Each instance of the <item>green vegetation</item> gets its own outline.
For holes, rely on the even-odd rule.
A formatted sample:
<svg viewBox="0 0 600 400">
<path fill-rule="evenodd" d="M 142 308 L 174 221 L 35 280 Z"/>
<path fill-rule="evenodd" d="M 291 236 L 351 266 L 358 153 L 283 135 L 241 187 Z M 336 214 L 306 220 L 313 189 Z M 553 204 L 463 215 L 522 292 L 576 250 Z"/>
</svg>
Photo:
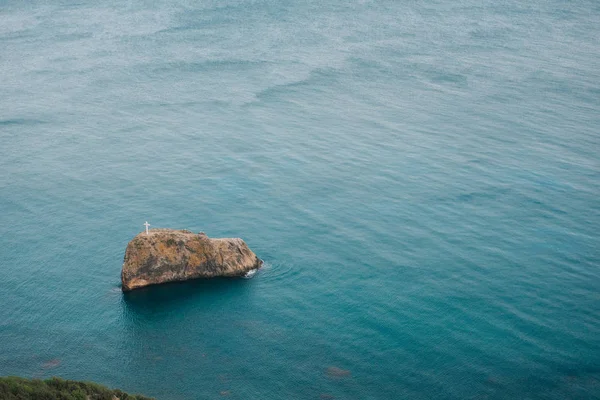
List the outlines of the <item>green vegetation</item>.
<svg viewBox="0 0 600 400">
<path fill-rule="evenodd" d="M 170 247 L 171 247 L 176 245 L 176 241 L 172 238 L 169 238 L 166 242 L 167 246 Z"/>
<path fill-rule="evenodd" d="M 0 399 L 5 400 L 117 400 L 153 400 L 150 398 L 139 395 L 130 395 L 119 390 L 112 390 L 95 383 L 65 380 L 56 377 L 46 380 L 32 379 L 28 379 L 17 377 L 0 377 Z"/>
</svg>

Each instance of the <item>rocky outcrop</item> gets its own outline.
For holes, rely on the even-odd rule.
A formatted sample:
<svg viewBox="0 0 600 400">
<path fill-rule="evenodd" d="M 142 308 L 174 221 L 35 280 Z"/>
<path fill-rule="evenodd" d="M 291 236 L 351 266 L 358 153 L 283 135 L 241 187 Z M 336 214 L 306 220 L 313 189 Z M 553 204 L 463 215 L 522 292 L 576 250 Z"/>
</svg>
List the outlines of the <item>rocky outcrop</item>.
<svg viewBox="0 0 600 400">
<path fill-rule="evenodd" d="M 224 277 L 238 277 L 243 276 L 261 267 L 263 262 L 251 251 L 242 239 L 236 238 L 211 239 L 204 233 L 195 234 L 189 230 L 151 229 L 148 233 L 142 232 L 130 241 L 126 249 L 122 271 L 122 290 L 127 291 L 146 286 L 168 282 L 179 281 L 201 278 Z"/>
</svg>

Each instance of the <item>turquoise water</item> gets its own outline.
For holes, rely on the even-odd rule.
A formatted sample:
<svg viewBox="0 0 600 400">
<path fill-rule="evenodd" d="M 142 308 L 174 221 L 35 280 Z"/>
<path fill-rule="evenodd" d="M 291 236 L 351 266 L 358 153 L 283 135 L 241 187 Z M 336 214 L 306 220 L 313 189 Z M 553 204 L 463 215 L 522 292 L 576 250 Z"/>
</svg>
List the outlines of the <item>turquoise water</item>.
<svg viewBox="0 0 600 400">
<path fill-rule="evenodd" d="M 183 1 L 0 1 L 0 374 L 90 380 L 163 399 L 600 399 L 600 4 L 595 1 L 314 1 L 262 0 Z M 253 279 L 201 281 L 155 287 L 123 295 L 119 287 L 124 248 L 147 220 L 155 227 L 187 228 L 216 237 L 242 237 L 267 264 Z"/>
</svg>

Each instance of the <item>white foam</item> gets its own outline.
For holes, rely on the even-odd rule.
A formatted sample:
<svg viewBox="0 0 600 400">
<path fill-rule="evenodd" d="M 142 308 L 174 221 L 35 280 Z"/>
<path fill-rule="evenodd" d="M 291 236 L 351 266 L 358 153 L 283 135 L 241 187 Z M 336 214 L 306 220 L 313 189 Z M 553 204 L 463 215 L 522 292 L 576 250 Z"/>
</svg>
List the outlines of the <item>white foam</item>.
<svg viewBox="0 0 600 400">
<path fill-rule="evenodd" d="M 249 271 L 244 275 L 244 278 L 249 279 L 253 277 L 256 273 L 259 270 L 257 269 L 253 269 Z"/>
</svg>

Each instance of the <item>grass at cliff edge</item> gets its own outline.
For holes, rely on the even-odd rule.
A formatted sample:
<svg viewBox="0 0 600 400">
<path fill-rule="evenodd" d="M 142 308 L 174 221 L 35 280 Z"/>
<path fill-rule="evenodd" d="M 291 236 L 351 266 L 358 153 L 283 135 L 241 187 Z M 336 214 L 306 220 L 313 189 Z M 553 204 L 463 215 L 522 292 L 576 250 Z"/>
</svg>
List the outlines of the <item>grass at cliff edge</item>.
<svg viewBox="0 0 600 400">
<path fill-rule="evenodd" d="M 56 377 L 46 380 L 32 379 L 28 379 L 16 377 L 0 377 L 0 399 L 5 400 L 113 400 L 117 399 L 122 400 L 152 400 L 151 398 L 139 395 L 130 395 L 119 390 L 113 390 L 92 382 L 85 382 L 65 380 Z"/>
</svg>

